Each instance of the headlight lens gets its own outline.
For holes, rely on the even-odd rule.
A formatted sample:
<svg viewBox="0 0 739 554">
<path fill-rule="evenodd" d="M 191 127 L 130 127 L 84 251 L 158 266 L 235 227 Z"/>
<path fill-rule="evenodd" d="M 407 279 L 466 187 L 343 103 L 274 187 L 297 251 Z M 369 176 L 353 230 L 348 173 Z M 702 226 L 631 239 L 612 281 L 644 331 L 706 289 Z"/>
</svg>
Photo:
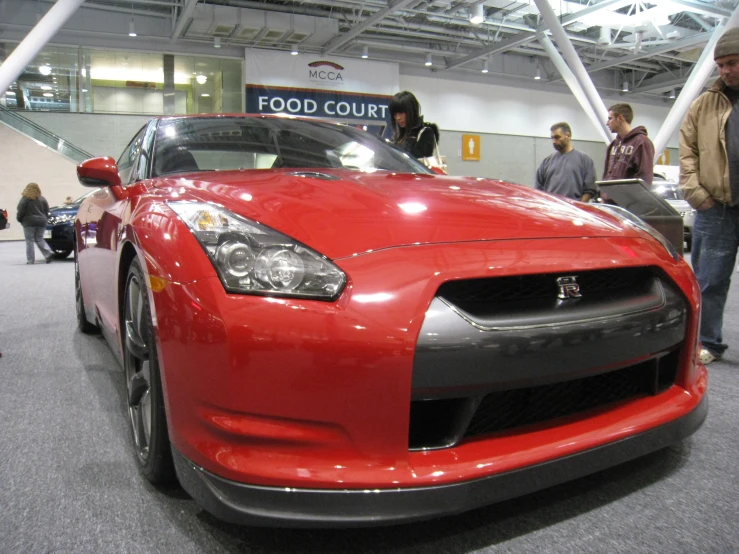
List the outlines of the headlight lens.
<svg viewBox="0 0 739 554">
<path fill-rule="evenodd" d="M 76 214 L 62 214 L 64 215 L 55 216 L 53 215 L 48 218 L 48 224 L 52 225 L 56 225 L 70 222 L 74 221 L 76 217 Z"/>
<path fill-rule="evenodd" d="M 289 237 L 263 225 L 240 216 L 213 204 L 183 201 L 167 203 L 189 228 L 207 252 L 227 291 L 235 293 L 262 294 L 330 300 L 336 300 L 346 283 L 346 275 L 325 257 Z"/>
<path fill-rule="evenodd" d="M 673 246 L 662 234 L 638 217 L 622 207 L 609 204 L 591 204 L 604 211 L 608 212 L 629 224 L 649 234 L 663 245 L 665 249 L 675 261 L 679 260 L 680 256 Z"/>
</svg>

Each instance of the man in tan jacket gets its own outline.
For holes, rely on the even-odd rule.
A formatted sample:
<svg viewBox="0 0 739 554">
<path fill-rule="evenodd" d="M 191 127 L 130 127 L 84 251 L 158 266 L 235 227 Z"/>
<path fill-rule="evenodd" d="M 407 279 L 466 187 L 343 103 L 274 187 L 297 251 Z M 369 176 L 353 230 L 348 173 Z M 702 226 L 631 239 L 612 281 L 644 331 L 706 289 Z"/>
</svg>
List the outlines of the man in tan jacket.
<svg viewBox="0 0 739 554">
<path fill-rule="evenodd" d="M 724 33 L 715 46 L 713 57 L 721 75 L 711 89 L 701 95 L 693 102 L 680 130 L 680 184 L 687 200 L 697 211 L 693 229 L 692 264 L 702 292 L 702 306 L 700 336 L 702 344 L 700 359 L 705 364 L 721 359 L 727 347 L 722 340 L 723 313 L 739 246 L 739 28 L 732 28 Z"/>
</svg>

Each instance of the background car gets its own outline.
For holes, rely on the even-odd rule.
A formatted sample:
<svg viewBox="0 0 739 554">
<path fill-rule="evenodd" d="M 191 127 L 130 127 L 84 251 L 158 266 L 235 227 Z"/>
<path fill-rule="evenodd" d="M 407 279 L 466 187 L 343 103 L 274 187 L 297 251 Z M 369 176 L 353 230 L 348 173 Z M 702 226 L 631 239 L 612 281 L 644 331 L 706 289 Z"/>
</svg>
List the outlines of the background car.
<svg viewBox="0 0 739 554">
<path fill-rule="evenodd" d="M 651 189 L 655 194 L 664 199 L 683 217 L 684 232 L 685 250 L 688 253 L 692 247 L 692 232 L 696 210 L 686 201 L 678 183 L 674 181 L 655 178 Z"/>
<path fill-rule="evenodd" d="M 434 175 L 416 160 L 369 134 L 347 126 L 279 117 L 195 116 L 155 118 L 140 130 L 117 161 L 109 157 L 87 160 L 77 167 L 81 184 L 103 189 L 85 199 L 76 219 L 75 289 L 79 329 L 102 332 L 123 367 L 134 457 L 143 475 L 156 484 L 176 479 L 210 513 L 229 522 L 260 525 L 351 526 L 406 522 L 457 513 L 569 480 L 660 449 L 693 433 L 706 418 L 706 371 L 696 357 L 699 289 L 690 267 L 667 240 L 620 206 L 582 204 L 502 181 Z"/>
<path fill-rule="evenodd" d="M 49 213 L 50 213 L 44 234 L 44 238 L 49 246 L 54 252 L 55 257 L 61 259 L 68 257 L 74 251 L 74 221 L 78 210 L 85 198 L 96 191 L 91 191 L 68 204 L 66 204 L 50 208 Z"/>
</svg>

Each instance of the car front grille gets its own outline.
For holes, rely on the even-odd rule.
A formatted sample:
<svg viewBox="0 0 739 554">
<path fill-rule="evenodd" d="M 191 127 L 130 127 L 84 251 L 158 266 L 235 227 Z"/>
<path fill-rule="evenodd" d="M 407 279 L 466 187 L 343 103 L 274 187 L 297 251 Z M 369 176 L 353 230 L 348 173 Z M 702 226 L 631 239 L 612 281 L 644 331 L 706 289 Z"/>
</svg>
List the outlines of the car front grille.
<svg viewBox="0 0 739 554">
<path fill-rule="evenodd" d="M 480 398 L 452 398 L 412 401 L 409 440 L 409 449 L 441 448 L 469 440 L 531 425 L 554 421 L 599 409 L 603 410 L 623 402 L 664 392 L 674 384 L 678 370 L 680 347 L 663 355 L 617 370 L 572 380 L 537 386 L 511 389 L 491 392 Z"/>
<path fill-rule="evenodd" d="M 571 417 L 644 396 L 658 394 L 674 384 L 689 319 L 689 303 L 682 293 L 658 268 L 645 266 L 448 281 L 440 286 L 431 303 L 418 336 L 414 358 L 409 443 L 411 449 L 449 447 L 474 438 Z M 579 286 L 579 296 L 561 295 L 562 276 Z"/>
<path fill-rule="evenodd" d="M 539 299 L 547 301 L 557 297 L 556 278 L 575 275 L 582 295 L 586 297 L 601 296 L 610 292 L 633 289 L 648 281 L 652 273 L 648 267 L 636 267 L 626 268 L 551 274 L 541 274 L 451 281 L 443 284 L 439 289 L 437 295 L 450 303 L 464 308 L 476 305 Z"/>
</svg>

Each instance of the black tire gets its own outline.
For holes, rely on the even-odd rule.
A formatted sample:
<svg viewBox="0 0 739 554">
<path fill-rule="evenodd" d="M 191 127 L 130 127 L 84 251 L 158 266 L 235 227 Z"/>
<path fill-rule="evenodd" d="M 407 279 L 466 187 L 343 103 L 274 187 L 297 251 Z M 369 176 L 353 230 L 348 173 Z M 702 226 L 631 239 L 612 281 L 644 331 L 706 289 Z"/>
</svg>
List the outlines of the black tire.
<svg viewBox="0 0 739 554">
<path fill-rule="evenodd" d="M 134 259 L 128 271 L 123 302 L 123 356 L 129 415 L 133 439 L 135 457 L 144 476 L 154 484 L 167 484 L 176 480 L 168 432 L 157 352 L 147 291 L 145 277 L 138 261 Z"/>
<path fill-rule="evenodd" d="M 75 289 L 76 313 L 79 330 L 86 334 L 95 334 L 99 332 L 99 327 L 88 320 L 86 314 L 84 302 L 82 294 L 78 258 L 75 250 L 75 257 L 74 261 L 75 269 Z"/>
<path fill-rule="evenodd" d="M 54 254 L 53 254 L 55 259 L 64 259 L 68 258 L 72 251 L 71 249 L 54 249 Z"/>
</svg>

